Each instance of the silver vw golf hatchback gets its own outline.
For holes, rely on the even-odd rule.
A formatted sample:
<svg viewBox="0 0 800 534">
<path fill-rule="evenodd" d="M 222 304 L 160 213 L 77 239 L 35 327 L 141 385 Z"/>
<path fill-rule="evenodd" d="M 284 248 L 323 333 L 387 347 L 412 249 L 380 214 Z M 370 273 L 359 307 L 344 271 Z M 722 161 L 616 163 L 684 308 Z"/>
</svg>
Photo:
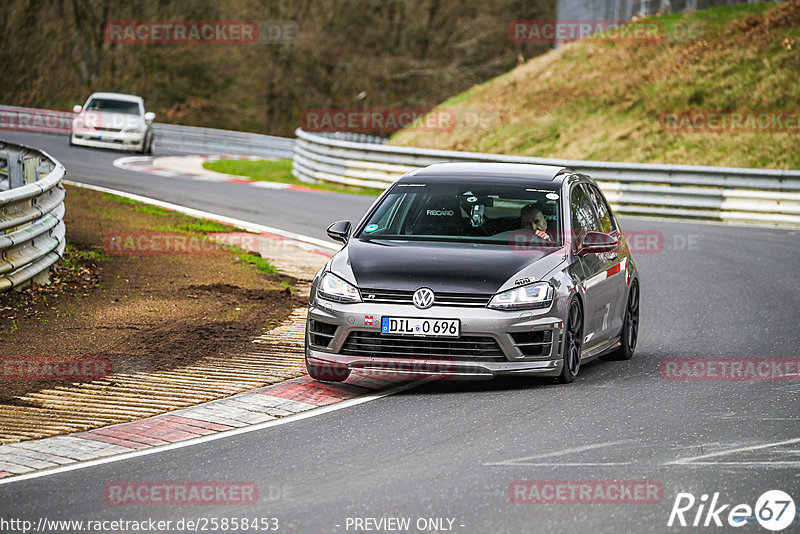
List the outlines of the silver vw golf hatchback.
<svg viewBox="0 0 800 534">
<path fill-rule="evenodd" d="M 352 371 L 411 379 L 429 376 L 476 379 L 506 374 L 556 377 L 560 382 L 573 382 L 583 364 L 595 358 L 630 359 L 637 345 L 639 315 L 639 274 L 621 228 L 597 184 L 589 177 L 563 168 L 522 164 L 456 163 L 438 164 L 407 173 L 385 191 L 357 225 L 344 220 L 330 225 L 327 235 L 345 244 L 315 276 L 310 295 L 305 349 L 307 370 L 314 379 L 344 381 Z"/>
</svg>

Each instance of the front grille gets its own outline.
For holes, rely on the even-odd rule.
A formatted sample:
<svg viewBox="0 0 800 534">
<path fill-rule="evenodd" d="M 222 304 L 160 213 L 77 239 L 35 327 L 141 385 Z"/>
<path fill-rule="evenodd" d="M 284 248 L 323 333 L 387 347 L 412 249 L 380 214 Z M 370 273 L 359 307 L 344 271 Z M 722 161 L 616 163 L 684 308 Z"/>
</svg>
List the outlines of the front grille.
<svg viewBox="0 0 800 534">
<path fill-rule="evenodd" d="M 328 347 L 335 334 L 338 325 L 320 322 L 315 320 L 310 320 L 310 338 L 311 344 L 321 347 Z"/>
<path fill-rule="evenodd" d="M 484 307 L 488 304 L 493 295 L 491 294 L 472 294 L 441 292 L 435 292 L 434 305 L 447 306 Z M 413 297 L 414 291 L 371 289 L 362 288 L 361 292 L 364 302 L 394 304 L 413 304 Z"/>
<path fill-rule="evenodd" d="M 541 330 L 537 331 L 531 331 L 511 333 L 512 340 L 519 350 L 526 356 L 544 356 L 549 355 L 552 343 L 552 330 Z"/>
<path fill-rule="evenodd" d="M 354 331 L 349 334 L 340 352 L 343 355 L 365 357 L 381 357 L 404 358 L 494 361 L 507 361 L 502 351 L 496 340 L 490 337 L 466 336 L 455 339 L 444 339 L 422 338 L 395 336 L 384 336 L 375 332 Z"/>
<path fill-rule="evenodd" d="M 112 132 L 116 133 L 121 132 L 121 128 L 101 127 L 97 126 L 93 128 L 98 131 Z"/>
</svg>

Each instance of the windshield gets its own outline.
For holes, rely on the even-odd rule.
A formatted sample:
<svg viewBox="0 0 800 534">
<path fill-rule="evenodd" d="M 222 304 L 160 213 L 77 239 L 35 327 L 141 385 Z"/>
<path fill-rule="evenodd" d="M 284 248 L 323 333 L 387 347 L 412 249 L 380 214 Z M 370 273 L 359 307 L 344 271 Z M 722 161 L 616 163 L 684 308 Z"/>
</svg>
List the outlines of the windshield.
<svg viewBox="0 0 800 534">
<path fill-rule="evenodd" d="M 140 115 L 139 103 L 135 102 L 118 100 L 94 98 L 86 105 L 85 110 L 117 113 L 133 115 Z"/>
<path fill-rule="evenodd" d="M 358 237 L 363 240 L 381 239 L 386 240 L 425 240 L 506 244 L 523 236 L 536 244 L 557 246 L 561 244 L 561 218 L 559 194 L 557 190 L 544 188 L 540 186 L 497 184 L 482 182 L 459 181 L 459 183 L 402 183 L 395 186 L 372 215 Z"/>
</svg>

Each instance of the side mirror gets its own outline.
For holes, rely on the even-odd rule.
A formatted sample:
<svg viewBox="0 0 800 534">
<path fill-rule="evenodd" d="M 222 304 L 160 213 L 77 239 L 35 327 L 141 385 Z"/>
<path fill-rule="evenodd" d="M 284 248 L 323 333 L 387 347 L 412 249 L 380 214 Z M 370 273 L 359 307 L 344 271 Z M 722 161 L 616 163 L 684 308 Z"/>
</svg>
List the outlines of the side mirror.
<svg viewBox="0 0 800 534">
<path fill-rule="evenodd" d="M 146 112 L 144 115 L 144 120 L 148 123 L 152 123 L 157 115 L 153 112 Z"/>
<path fill-rule="evenodd" d="M 72 107 L 74 113 L 80 113 L 82 110 L 82 106 L 78 105 L 74 105 L 73 108 Z"/>
<path fill-rule="evenodd" d="M 339 221 L 332 223 L 327 229 L 327 234 L 331 239 L 345 243 L 348 241 L 350 234 L 351 229 L 351 225 L 350 221 Z"/>
<path fill-rule="evenodd" d="M 587 232 L 583 239 L 582 246 L 577 253 L 580 255 L 602 253 L 607 253 L 616 250 L 619 242 L 618 239 L 608 234 L 597 232 Z"/>
</svg>

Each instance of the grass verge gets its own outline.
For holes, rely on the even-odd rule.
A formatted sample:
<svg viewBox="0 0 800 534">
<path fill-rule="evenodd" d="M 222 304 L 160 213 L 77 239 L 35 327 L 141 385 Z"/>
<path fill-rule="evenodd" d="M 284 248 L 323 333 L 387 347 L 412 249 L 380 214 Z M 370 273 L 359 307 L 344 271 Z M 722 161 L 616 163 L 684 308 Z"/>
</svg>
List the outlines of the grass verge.
<svg viewBox="0 0 800 534">
<path fill-rule="evenodd" d="M 299 180 L 291 174 L 292 160 L 285 158 L 277 160 L 220 160 L 213 162 L 206 162 L 202 165 L 209 170 L 226 174 L 246 177 L 255 180 L 282 183 L 315 189 L 340 193 L 346 193 L 373 196 L 379 196 L 383 191 L 375 188 L 356 188 L 321 182 L 311 184 Z"/>
</svg>

